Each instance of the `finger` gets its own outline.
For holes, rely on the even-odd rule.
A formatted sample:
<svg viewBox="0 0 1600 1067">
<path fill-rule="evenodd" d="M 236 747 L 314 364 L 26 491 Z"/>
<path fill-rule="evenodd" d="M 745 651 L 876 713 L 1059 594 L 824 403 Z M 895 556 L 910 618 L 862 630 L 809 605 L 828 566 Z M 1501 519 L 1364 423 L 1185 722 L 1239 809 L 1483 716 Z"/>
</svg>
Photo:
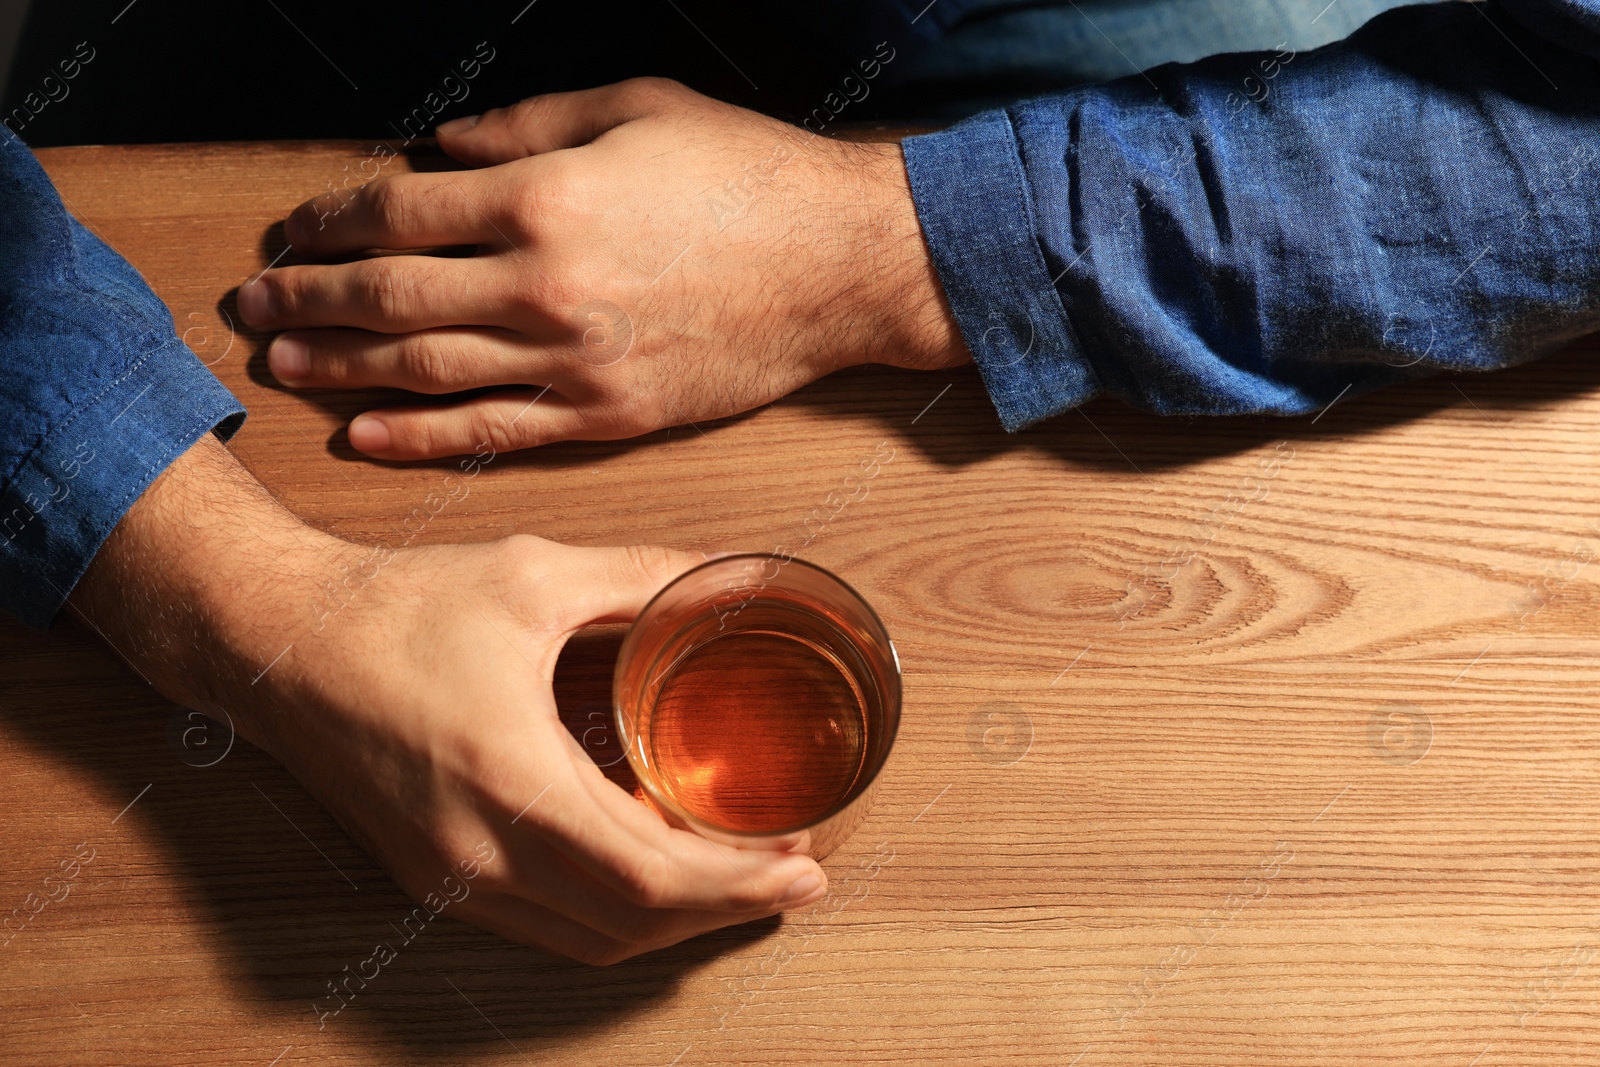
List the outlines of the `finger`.
<svg viewBox="0 0 1600 1067">
<path fill-rule="evenodd" d="M 580 775 L 597 807 L 605 811 L 623 827 L 636 835 L 647 848 L 657 840 L 663 820 L 652 810 L 608 779 L 598 767 L 593 767 L 592 773 L 584 773 L 580 766 Z M 802 830 L 784 835 L 764 835 L 760 840 L 760 848 L 737 849 L 711 842 L 726 854 L 747 851 L 808 853 L 811 842 L 810 830 Z M 585 753 L 583 763 L 594 766 Z"/>
<path fill-rule="evenodd" d="M 560 737 L 565 742 L 575 770 L 597 807 L 606 811 L 625 829 L 633 832 L 646 847 L 655 840 L 663 821 L 657 811 L 611 781 L 594 761 L 582 743 L 568 731 L 562 731 Z M 765 834 L 745 847 L 762 851 L 786 851 L 810 855 L 812 839 L 809 828 L 781 835 Z M 691 566 L 701 561 L 684 558 L 681 565 Z M 645 548 L 633 550 L 642 552 L 669 551 Z M 670 556 L 687 558 L 687 554 L 672 552 Z"/>
<path fill-rule="evenodd" d="M 674 943 L 699 934 L 778 913 L 782 907 L 775 904 L 739 912 L 697 910 L 677 908 L 646 908 L 629 902 L 570 861 L 554 847 L 530 833 L 507 839 L 511 893 L 566 917 L 626 946 L 654 946 Z"/>
<path fill-rule="evenodd" d="M 268 367 L 281 383 L 292 388 L 396 388 L 424 394 L 442 394 L 489 386 L 526 385 L 531 382 L 566 384 L 560 361 L 546 349 L 517 331 L 471 327 L 427 330 L 404 334 L 385 334 L 353 329 L 325 329 L 279 334 L 268 350 Z"/>
<path fill-rule="evenodd" d="M 446 245 L 487 244 L 505 239 L 494 218 L 507 178 L 498 171 L 475 173 L 404 174 L 378 178 L 356 189 L 322 193 L 294 209 L 284 221 L 284 237 L 299 253 L 315 256 L 337 255 L 369 249 L 402 250 Z"/>
<path fill-rule="evenodd" d="M 485 894 L 477 909 L 463 913 L 467 921 L 514 941 L 596 966 L 606 966 L 678 943 L 703 931 L 681 934 L 676 931 L 646 942 L 630 942 L 604 934 L 536 903 L 506 894 Z M 722 927 L 744 920 L 723 918 Z"/>
<path fill-rule="evenodd" d="M 553 788 L 537 820 L 544 837 L 577 865 L 630 904 L 653 909 L 683 909 L 735 913 L 769 913 L 817 900 L 826 890 L 826 877 L 814 859 L 789 851 L 730 848 L 668 825 L 656 818 L 649 827 L 625 826 L 614 817 L 616 800 L 638 803 L 609 781 L 612 799 L 597 806 L 595 793 L 585 785 L 568 782 L 559 797 Z"/>
<path fill-rule="evenodd" d="M 610 547 L 585 547 L 558 545 L 554 553 L 566 585 L 564 596 L 571 609 L 568 618 L 575 629 L 594 623 L 631 621 L 658 591 L 685 572 L 706 562 L 703 555 L 654 546 Z"/>
<path fill-rule="evenodd" d="M 474 454 L 489 449 L 496 453 L 534 447 L 557 440 L 587 438 L 587 421 L 580 411 L 547 387 L 503 391 L 448 406 L 415 406 L 388 408 L 362 414 L 351 422 L 348 433 L 352 447 L 372 457 L 393 460 L 415 460 Z"/>
<path fill-rule="evenodd" d="M 515 292 L 505 270 L 492 260 L 412 256 L 383 256 L 347 264 L 290 266 L 270 270 L 240 288 L 237 299 L 240 314 L 251 328 L 267 330 L 345 326 L 387 333 L 405 333 L 437 327 L 461 325 L 510 326 L 509 309 Z"/>
<path fill-rule="evenodd" d="M 618 962 L 649 949 L 624 944 L 553 910 L 509 894 L 480 891 L 471 898 L 471 906 L 460 909 L 457 914 L 467 922 L 516 942 L 598 967 Z"/>
<path fill-rule="evenodd" d="M 482 115 L 462 118 L 440 125 L 435 131 L 441 148 L 454 158 L 479 167 L 589 143 L 612 128 L 694 95 L 679 83 L 659 78 L 637 78 L 597 88 L 531 97 L 509 107 L 492 110 Z"/>
</svg>

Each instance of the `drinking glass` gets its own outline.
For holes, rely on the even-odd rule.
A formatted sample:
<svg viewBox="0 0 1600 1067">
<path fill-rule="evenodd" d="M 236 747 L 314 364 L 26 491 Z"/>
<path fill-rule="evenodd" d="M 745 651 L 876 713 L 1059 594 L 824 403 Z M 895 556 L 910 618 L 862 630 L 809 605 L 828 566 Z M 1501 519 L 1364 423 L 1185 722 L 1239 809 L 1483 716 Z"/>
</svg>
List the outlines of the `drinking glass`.
<svg viewBox="0 0 1600 1067">
<path fill-rule="evenodd" d="M 827 570 L 788 555 L 740 554 L 715 559 L 685 573 L 658 593 L 639 615 L 622 644 L 614 678 L 613 699 L 619 737 L 646 800 L 671 823 L 716 841 L 748 847 L 790 847 L 798 843 L 819 860 L 844 840 L 864 815 L 899 726 L 902 684 L 897 653 L 882 621 L 859 594 Z"/>
</svg>

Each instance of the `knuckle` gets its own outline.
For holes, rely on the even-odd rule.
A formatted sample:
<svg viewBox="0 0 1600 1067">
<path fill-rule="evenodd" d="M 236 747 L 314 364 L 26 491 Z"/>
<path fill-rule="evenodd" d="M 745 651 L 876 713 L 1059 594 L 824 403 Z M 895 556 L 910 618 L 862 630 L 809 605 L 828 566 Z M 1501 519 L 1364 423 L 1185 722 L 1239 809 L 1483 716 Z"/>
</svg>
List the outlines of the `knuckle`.
<svg viewBox="0 0 1600 1067">
<path fill-rule="evenodd" d="M 545 155 L 529 179 L 521 182 L 511 196 L 514 224 L 528 237 L 534 237 L 544 229 L 543 220 L 569 221 L 585 212 L 588 203 L 586 195 L 590 183 L 580 170 L 558 155 Z"/>
<path fill-rule="evenodd" d="M 450 386 L 461 379 L 461 367 L 455 353 L 444 343 L 437 338 L 426 334 L 415 334 L 405 337 L 400 343 L 400 365 L 411 380 L 441 386 Z"/>
<path fill-rule="evenodd" d="M 673 571 L 674 555 L 670 550 L 659 546 L 645 545 L 632 545 L 624 547 L 617 559 L 617 566 L 620 572 L 616 577 L 622 581 L 637 581 L 641 578 L 664 584 Z"/>
<path fill-rule="evenodd" d="M 668 858 L 661 852 L 651 849 L 640 854 L 619 872 L 622 880 L 621 891 L 626 901 L 641 908 L 660 908 L 668 906 L 671 901 L 671 889 Z"/>
<path fill-rule="evenodd" d="M 657 105 L 663 105 L 680 99 L 687 91 L 687 87 L 673 79 L 656 76 L 643 76 L 626 80 L 618 85 L 619 92 L 633 104 L 647 109 Z"/>
<path fill-rule="evenodd" d="M 542 229 L 540 221 L 548 209 L 546 189 L 538 180 L 521 181 L 507 193 L 502 222 L 510 231 L 517 244 L 537 242 L 541 238 Z"/>
<path fill-rule="evenodd" d="M 534 534 L 516 533 L 504 537 L 497 543 L 503 549 L 510 564 L 519 569 L 545 566 L 550 549 L 555 543 Z"/>
<path fill-rule="evenodd" d="M 593 320 L 578 315 L 579 309 L 588 301 L 596 286 L 597 279 L 589 276 L 576 264 L 565 264 L 546 272 L 537 293 L 545 306 L 571 325 L 577 342 L 582 345 L 584 332 L 595 324 Z"/>
<path fill-rule="evenodd" d="M 614 335 L 616 330 L 603 310 L 595 310 L 594 293 L 603 287 L 605 280 L 598 271 L 568 257 L 552 256 L 543 263 L 537 275 L 526 280 L 521 286 L 517 297 L 525 306 L 524 310 L 536 311 L 541 318 L 557 320 L 563 342 L 576 357 L 571 362 L 590 362 L 581 358 L 590 351 L 585 346 L 586 333 L 592 341 L 604 340 L 608 330 Z"/>
<path fill-rule="evenodd" d="M 412 210 L 411 199 L 404 187 L 388 177 L 377 179 L 364 187 L 363 192 L 367 211 L 378 233 L 388 235 L 405 234 Z"/>
<path fill-rule="evenodd" d="M 528 582 L 536 586 L 545 584 L 553 571 L 549 554 L 553 543 L 534 534 L 511 534 L 494 544 L 497 549 L 494 562 L 490 564 L 493 576 L 502 580 L 497 585 Z"/>
<path fill-rule="evenodd" d="M 480 410 L 472 416 L 468 426 L 472 447 L 481 449 L 485 444 L 496 453 L 509 452 L 527 446 L 530 442 L 521 440 L 521 431 L 509 424 L 505 418 L 496 412 Z"/>
<path fill-rule="evenodd" d="M 358 297 L 369 310 L 386 322 L 395 322 L 407 319 L 412 308 L 410 287 L 402 275 L 380 259 L 363 262 L 355 279 Z"/>
<path fill-rule="evenodd" d="M 523 181 L 510 182 L 498 207 L 498 223 L 510 230 L 513 245 L 526 245 L 539 242 L 546 229 L 542 223 L 546 218 L 563 219 L 560 203 L 565 182 L 566 164 L 547 156 L 539 160 L 539 166 Z"/>
<path fill-rule="evenodd" d="M 490 894 L 499 893 L 513 893 L 517 890 L 519 883 L 507 863 L 496 862 L 481 865 L 473 881 L 473 892 Z"/>
<path fill-rule="evenodd" d="M 554 316 L 556 310 L 560 305 L 556 302 L 564 288 L 556 278 L 557 268 L 551 267 L 533 276 L 522 279 L 507 296 L 507 302 L 513 312 L 523 318 L 533 317 L 538 322 Z"/>
<path fill-rule="evenodd" d="M 318 384 L 334 387 L 346 387 L 355 385 L 359 381 L 358 357 L 338 352 L 319 354 L 313 348 L 311 357 L 313 372 L 313 378 Z"/>
<path fill-rule="evenodd" d="M 592 412 L 592 423 L 598 427 L 604 427 L 617 435 L 630 437 L 652 432 L 668 424 L 664 406 L 656 394 L 637 389 L 608 387 L 602 384 L 598 389 Z"/>
<path fill-rule="evenodd" d="M 485 116 L 485 120 L 503 116 L 506 125 L 513 127 L 530 127 L 535 128 L 548 122 L 553 116 L 556 100 L 553 96 L 548 94 L 528 97 L 514 103 L 503 109 L 497 109 Z"/>
<path fill-rule="evenodd" d="M 299 313 L 306 303 L 302 271 L 297 267 L 283 267 L 270 270 L 263 274 L 257 284 L 265 286 L 274 299 L 280 316 L 291 317 Z"/>
<path fill-rule="evenodd" d="M 517 613 L 526 613 L 530 603 L 541 603 L 550 584 L 561 573 L 552 556 L 553 543 L 534 535 L 514 534 L 485 546 L 488 554 L 483 566 L 483 574 L 488 587 L 497 591 L 507 609 Z M 555 605 L 540 615 L 549 626 L 558 630 L 565 626 L 565 607 L 562 598 L 557 598 Z M 524 818 L 536 825 L 544 825 L 547 812 L 535 809 Z"/>
</svg>

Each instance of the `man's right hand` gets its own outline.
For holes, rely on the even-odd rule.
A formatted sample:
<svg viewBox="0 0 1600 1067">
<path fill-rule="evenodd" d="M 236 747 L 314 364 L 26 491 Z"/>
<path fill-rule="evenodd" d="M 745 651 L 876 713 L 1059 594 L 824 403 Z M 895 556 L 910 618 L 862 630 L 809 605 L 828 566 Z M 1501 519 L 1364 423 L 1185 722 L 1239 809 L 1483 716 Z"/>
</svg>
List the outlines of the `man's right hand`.
<svg viewBox="0 0 1600 1067">
<path fill-rule="evenodd" d="M 533 537 L 378 552 L 313 531 L 276 504 L 219 443 L 207 437 L 169 469 L 124 518 L 71 599 L 105 637 L 168 696 L 200 711 L 226 708 L 244 736 L 279 758 L 413 897 L 422 900 L 462 863 L 492 855 L 452 914 L 521 942 L 593 963 L 607 963 L 814 901 L 826 891 L 821 869 L 804 854 L 729 848 L 673 828 L 603 776 L 559 720 L 550 684 L 558 653 L 568 637 L 590 622 L 630 620 L 660 587 L 700 559 L 660 549 L 572 548 Z M 325 578 L 364 575 L 334 613 L 320 595 Z"/>
<path fill-rule="evenodd" d="M 240 289 L 237 306 L 248 325 L 284 333 L 270 346 L 269 367 L 292 388 L 393 387 L 434 396 L 473 391 L 472 397 L 386 407 L 357 417 L 348 428 L 351 446 L 375 459 L 404 460 L 467 454 L 482 440 L 505 452 L 570 439 L 611 440 L 753 410 L 836 370 L 870 361 L 921 370 L 971 362 L 927 247 L 899 145 L 837 141 L 695 93 L 681 84 L 646 78 L 578 92 L 549 94 L 438 129 L 442 149 L 477 170 L 382 177 L 352 193 L 314 198 L 290 213 L 283 231 L 297 254 L 332 261 L 275 267 Z M 476 245 L 472 258 L 412 254 L 349 259 L 372 248 L 417 252 L 439 245 Z"/>
</svg>

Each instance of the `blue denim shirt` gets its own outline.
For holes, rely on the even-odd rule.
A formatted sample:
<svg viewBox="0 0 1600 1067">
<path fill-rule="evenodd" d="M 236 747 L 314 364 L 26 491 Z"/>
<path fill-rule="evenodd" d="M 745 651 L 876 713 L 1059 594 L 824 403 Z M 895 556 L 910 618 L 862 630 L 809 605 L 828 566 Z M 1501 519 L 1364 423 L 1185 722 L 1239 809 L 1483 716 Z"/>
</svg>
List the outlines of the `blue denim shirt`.
<svg viewBox="0 0 1600 1067">
<path fill-rule="evenodd" d="M 1317 50 L 1225 55 L 1016 103 L 905 143 L 906 161 L 923 229 L 956 318 L 1006 429 L 1017 430 L 1105 392 L 1158 413 L 1305 413 L 1386 383 L 1448 369 L 1487 370 L 1533 359 L 1600 325 L 1600 0 L 1501 0 L 1402 7 L 1378 16 L 1348 38 Z M 961 8 L 1014 6 L 943 1 L 929 11 L 958 20 Z"/>
<path fill-rule="evenodd" d="M 135 269 L 68 214 L 32 153 L 8 133 L 0 134 L 0 432 L 0 609 L 38 628 L 49 624 L 116 523 L 156 476 L 209 430 L 230 434 L 241 423 L 245 410 L 176 336 L 172 316 Z"/>
<path fill-rule="evenodd" d="M 1311 412 L 1348 392 L 1445 369 L 1492 369 L 1535 357 L 1600 325 L 1600 0 L 1501 0 L 1404 7 L 1380 16 L 1346 40 L 1317 50 L 1226 55 L 1010 104 L 904 145 L 916 206 L 942 282 L 1004 425 L 1013 431 L 1106 391 L 1161 413 Z M 115 524 L 155 476 L 205 432 L 236 428 L 243 409 L 175 336 L 171 317 L 130 266 L 66 214 L 33 156 L 6 132 L 0 140 L 0 610 L 46 626 Z M 870 10 L 907 48 L 1041 7 L 1016 0 L 891 0 Z"/>
</svg>

